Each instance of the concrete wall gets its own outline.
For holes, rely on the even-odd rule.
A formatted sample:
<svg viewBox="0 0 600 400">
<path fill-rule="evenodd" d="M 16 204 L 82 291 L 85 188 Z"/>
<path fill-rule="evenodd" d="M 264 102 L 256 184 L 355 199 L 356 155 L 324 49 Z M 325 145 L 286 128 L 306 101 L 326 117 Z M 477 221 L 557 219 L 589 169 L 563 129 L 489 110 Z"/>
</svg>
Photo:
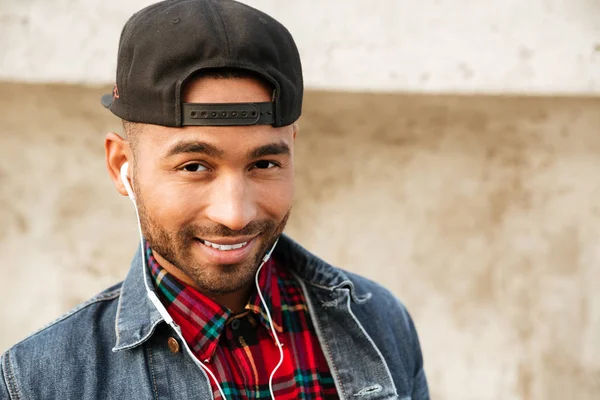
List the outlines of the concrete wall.
<svg viewBox="0 0 600 400">
<path fill-rule="evenodd" d="M 511 93 L 563 93 L 600 94 L 600 3 L 596 0 L 423 0 L 419 1 L 403 0 L 305 0 L 299 1 L 245 0 L 250 4 L 268 12 L 283 22 L 296 38 L 303 58 L 307 85 L 312 88 L 362 89 L 384 91 Z M 0 80 L 46 82 L 113 83 L 118 39 L 122 25 L 132 13 L 154 0 L 0 0 Z"/>
<path fill-rule="evenodd" d="M 309 91 L 297 143 L 297 201 L 287 232 L 326 260 L 375 279 L 394 291 L 410 308 L 420 332 L 432 393 L 435 399 L 591 400 L 600 398 L 600 248 L 597 241 L 600 234 L 600 135 L 600 99 L 569 98 L 479 97 L 360 94 Z M 93 89 L 76 86 L 9 84 L 0 84 L 0 249 L 3 279 L 0 315 L 0 350 L 124 276 L 137 243 L 134 212 L 127 199 L 117 195 L 105 171 L 102 144 L 104 131 L 119 129 L 119 121 L 99 106 L 97 97 L 109 88 Z"/>
</svg>

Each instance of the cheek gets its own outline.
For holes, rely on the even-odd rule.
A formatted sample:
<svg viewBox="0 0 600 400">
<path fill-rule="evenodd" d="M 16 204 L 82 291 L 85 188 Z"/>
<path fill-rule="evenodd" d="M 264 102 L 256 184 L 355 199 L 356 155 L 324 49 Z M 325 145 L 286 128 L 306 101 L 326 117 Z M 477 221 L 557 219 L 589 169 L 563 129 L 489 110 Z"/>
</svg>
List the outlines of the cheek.
<svg viewBox="0 0 600 400">
<path fill-rule="evenodd" d="M 292 206 L 294 195 L 294 188 L 293 179 L 288 179 L 290 180 L 272 182 L 264 185 L 258 185 L 255 191 L 256 195 L 256 202 L 262 212 L 273 218 L 281 219 L 289 210 Z"/>
<path fill-rule="evenodd" d="M 187 224 L 196 220 L 202 209 L 202 200 L 206 195 L 206 190 L 201 187 L 197 187 L 193 188 L 188 185 L 160 184 L 157 183 L 150 188 L 146 188 L 145 203 L 146 210 L 154 221 L 167 229 L 180 229 L 182 225 Z"/>
</svg>

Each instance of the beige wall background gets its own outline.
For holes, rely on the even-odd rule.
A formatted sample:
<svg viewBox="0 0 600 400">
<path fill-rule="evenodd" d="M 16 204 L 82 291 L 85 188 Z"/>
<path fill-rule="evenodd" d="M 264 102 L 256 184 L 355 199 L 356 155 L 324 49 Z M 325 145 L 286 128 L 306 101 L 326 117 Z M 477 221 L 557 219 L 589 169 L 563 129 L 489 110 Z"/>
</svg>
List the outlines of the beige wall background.
<svg viewBox="0 0 600 400">
<path fill-rule="evenodd" d="M 432 394 L 435 399 L 591 400 L 600 398 L 600 247 L 597 240 L 600 235 L 600 98 L 576 98 L 343 93 L 308 91 L 297 144 L 297 199 L 287 232 L 315 253 L 338 266 L 366 275 L 391 289 L 409 306 L 420 333 Z M 0 351 L 125 275 L 137 244 L 134 212 L 127 199 L 117 195 L 105 171 L 102 142 L 105 131 L 120 129 L 119 121 L 99 105 L 99 95 L 111 88 L 0 83 L 0 248 L 3 282 L 0 297 Z"/>
<path fill-rule="evenodd" d="M 275 16 L 291 30 L 301 52 L 308 90 L 297 145 L 297 199 L 287 232 L 316 254 L 341 267 L 361 273 L 387 286 L 409 307 L 419 329 L 433 398 L 444 400 L 585 400 L 600 399 L 600 97 L 600 3 L 596 0 L 419 0 L 327 0 L 242 0 Z M 0 0 L 0 244 L 2 283 L 0 294 L 0 352 L 93 294 L 122 279 L 137 245 L 135 215 L 129 201 L 116 193 L 105 171 L 102 142 L 105 131 L 120 129 L 119 121 L 99 105 L 99 96 L 109 90 L 114 77 L 117 43 L 122 25 L 133 12 L 155 0 Z"/>
</svg>

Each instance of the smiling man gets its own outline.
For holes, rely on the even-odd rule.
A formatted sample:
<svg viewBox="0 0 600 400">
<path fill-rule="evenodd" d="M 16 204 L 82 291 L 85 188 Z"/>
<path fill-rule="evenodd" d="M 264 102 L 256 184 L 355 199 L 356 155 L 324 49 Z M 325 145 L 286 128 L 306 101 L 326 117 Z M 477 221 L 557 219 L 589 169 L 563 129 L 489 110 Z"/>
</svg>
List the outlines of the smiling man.
<svg viewBox="0 0 600 400">
<path fill-rule="evenodd" d="M 303 83 L 299 54 L 290 33 L 278 22 L 260 11 L 231 0 L 168 0 L 140 10 L 125 25 L 120 40 L 116 82 L 113 93 L 102 98 L 103 104 L 123 120 L 123 134 L 109 133 L 105 138 L 106 166 L 118 192 L 132 199 L 139 219 L 141 245 L 124 282 L 105 291 L 7 351 L 1 359 L 0 399 L 212 399 L 429 399 L 419 342 L 412 320 L 403 305 L 385 289 L 375 283 L 327 264 L 282 234 L 291 210 L 294 191 L 294 149 L 302 103 Z"/>
</svg>

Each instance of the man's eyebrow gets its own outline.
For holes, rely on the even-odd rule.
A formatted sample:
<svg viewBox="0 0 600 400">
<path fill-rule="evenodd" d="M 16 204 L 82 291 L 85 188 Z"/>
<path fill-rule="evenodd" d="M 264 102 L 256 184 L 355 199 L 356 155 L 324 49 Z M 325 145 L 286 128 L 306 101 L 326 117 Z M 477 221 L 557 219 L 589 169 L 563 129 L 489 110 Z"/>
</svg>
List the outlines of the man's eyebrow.
<svg viewBox="0 0 600 400">
<path fill-rule="evenodd" d="M 283 142 L 273 143 L 261 146 L 254 149 L 249 153 L 249 158 L 253 159 L 262 157 L 266 156 L 279 155 L 290 155 L 291 153 L 289 146 Z"/>
<path fill-rule="evenodd" d="M 216 158 L 220 158 L 223 156 L 224 152 L 213 145 L 205 142 L 193 141 L 183 141 L 178 143 L 170 149 L 165 158 L 184 153 L 197 153 L 204 154 L 208 156 Z"/>
</svg>

